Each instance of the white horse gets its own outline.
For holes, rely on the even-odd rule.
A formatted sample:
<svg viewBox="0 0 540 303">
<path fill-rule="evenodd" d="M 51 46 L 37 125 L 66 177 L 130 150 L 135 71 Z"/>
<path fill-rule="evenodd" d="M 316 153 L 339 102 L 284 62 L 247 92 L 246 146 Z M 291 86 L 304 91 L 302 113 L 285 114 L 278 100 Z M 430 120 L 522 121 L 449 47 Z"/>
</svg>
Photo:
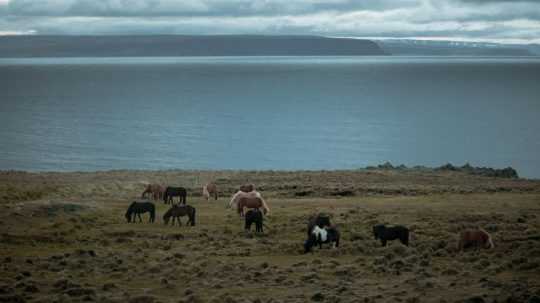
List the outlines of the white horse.
<svg viewBox="0 0 540 303">
<path fill-rule="evenodd" d="M 203 196 L 208 202 L 210 198 L 212 195 L 217 201 L 218 197 L 217 186 L 213 183 L 208 183 L 203 186 Z"/>
</svg>

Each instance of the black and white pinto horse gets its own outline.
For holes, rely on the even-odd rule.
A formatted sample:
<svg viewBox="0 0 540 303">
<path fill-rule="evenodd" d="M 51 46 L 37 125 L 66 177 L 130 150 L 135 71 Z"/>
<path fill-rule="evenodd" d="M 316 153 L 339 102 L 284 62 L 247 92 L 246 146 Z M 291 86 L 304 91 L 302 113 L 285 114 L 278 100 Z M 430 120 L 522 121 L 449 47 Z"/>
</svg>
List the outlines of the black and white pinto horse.
<svg viewBox="0 0 540 303">
<path fill-rule="evenodd" d="M 311 252 L 313 247 L 318 245 L 320 250 L 322 248 L 322 244 L 325 243 L 332 244 L 333 248 L 339 247 L 340 237 L 340 233 L 335 226 L 327 227 L 326 226 L 322 228 L 317 225 L 315 225 L 312 230 L 304 244 L 304 253 Z"/>
</svg>

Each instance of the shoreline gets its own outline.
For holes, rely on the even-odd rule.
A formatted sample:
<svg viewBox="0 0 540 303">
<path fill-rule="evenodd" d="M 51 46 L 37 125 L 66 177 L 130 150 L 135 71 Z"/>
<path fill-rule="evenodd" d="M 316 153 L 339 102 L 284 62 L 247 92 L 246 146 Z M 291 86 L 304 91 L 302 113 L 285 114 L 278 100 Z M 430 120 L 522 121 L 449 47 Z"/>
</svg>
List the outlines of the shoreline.
<svg viewBox="0 0 540 303">
<path fill-rule="evenodd" d="M 23 201 L 28 199 L 59 198 L 102 197 L 113 196 L 126 199 L 139 196 L 146 184 L 157 183 L 167 186 L 180 186 L 186 188 L 189 196 L 198 197 L 202 196 L 202 186 L 211 181 L 218 186 L 219 196 L 231 196 L 241 184 L 252 183 L 266 196 L 284 198 L 307 198 L 324 197 L 329 198 L 380 196 L 420 196 L 440 194 L 460 194 L 508 192 L 515 193 L 540 193 L 540 180 L 535 180 L 512 177 L 496 177 L 501 171 L 510 172 L 514 170 L 496 170 L 484 168 L 471 168 L 467 170 L 448 165 L 438 168 L 414 168 L 392 167 L 385 164 L 377 167 L 349 170 L 292 171 L 254 170 L 117 170 L 90 172 L 48 172 L 0 171 L 0 202 Z M 491 175 L 483 175 L 478 172 L 487 172 Z"/>
</svg>

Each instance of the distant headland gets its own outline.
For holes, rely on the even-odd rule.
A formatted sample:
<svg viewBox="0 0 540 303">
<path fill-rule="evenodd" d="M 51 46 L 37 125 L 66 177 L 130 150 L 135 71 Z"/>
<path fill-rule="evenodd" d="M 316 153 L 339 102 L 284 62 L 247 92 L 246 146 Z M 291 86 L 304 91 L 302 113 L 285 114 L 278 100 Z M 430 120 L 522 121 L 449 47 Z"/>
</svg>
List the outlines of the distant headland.
<svg viewBox="0 0 540 303">
<path fill-rule="evenodd" d="M 11 58 L 38 57 L 133 57 L 194 56 L 346 56 L 369 55 L 382 55 L 386 54 L 375 42 L 363 39 L 333 38 L 314 36 L 275 36 L 253 35 L 212 35 L 208 36 L 194 35 L 144 35 L 98 36 L 56 36 L 37 35 L 33 36 L 6 36 L 0 37 L 0 57 Z"/>
</svg>

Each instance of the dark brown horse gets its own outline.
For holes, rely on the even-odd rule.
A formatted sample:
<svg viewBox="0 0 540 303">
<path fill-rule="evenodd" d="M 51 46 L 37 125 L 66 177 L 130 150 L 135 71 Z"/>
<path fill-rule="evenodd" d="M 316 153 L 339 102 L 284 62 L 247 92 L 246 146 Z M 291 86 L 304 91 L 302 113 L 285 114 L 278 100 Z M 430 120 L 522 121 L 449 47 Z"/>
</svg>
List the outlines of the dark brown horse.
<svg viewBox="0 0 540 303">
<path fill-rule="evenodd" d="M 208 201 L 211 196 L 213 196 L 215 200 L 218 200 L 218 193 L 217 186 L 213 183 L 209 183 L 203 186 L 203 194 L 204 198 Z"/>
<path fill-rule="evenodd" d="M 158 200 L 162 199 L 165 191 L 165 187 L 159 184 L 148 184 L 143 192 L 141 196 L 144 199 L 147 194 L 151 194 L 154 200 Z"/>
<path fill-rule="evenodd" d="M 163 200 L 165 204 L 173 204 L 173 197 L 178 196 L 179 198 L 179 203 L 186 204 L 186 202 L 187 192 L 185 188 L 181 187 L 172 187 L 170 186 L 166 188 L 163 196 Z"/>
<path fill-rule="evenodd" d="M 457 245 L 457 250 L 460 251 L 470 247 L 491 249 L 495 247 L 494 246 L 491 235 L 486 231 L 481 228 L 476 230 L 465 230 L 459 233 L 459 237 Z"/>
<path fill-rule="evenodd" d="M 399 239 L 403 245 L 408 246 L 409 244 L 409 237 L 410 233 L 408 228 L 400 225 L 394 226 L 390 226 L 388 227 L 383 224 L 380 224 L 373 226 L 373 233 L 375 240 L 380 239 L 382 246 L 386 246 L 388 240 L 389 241 Z"/>
<path fill-rule="evenodd" d="M 140 222 L 142 222 L 142 218 L 139 214 L 149 212 L 150 216 L 149 223 L 153 223 L 155 220 L 155 207 L 153 203 L 149 201 L 145 200 L 138 200 L 131 203 L 128 208 L 125 214 L 125 218 L 126 218 L 128 223 L 134 222 L 138 216 Z"/>
<path fill-rule="evenodd" d="M 181 222 L 180 217 L 184 216 L 188 216 L 188 221 L 186 224 L 193 226 L 195 225 L 195 219 L 196 209 L 193 207 L 189 205 L 185 205 L 181 206 L 177 205 L 174 205 L 164 214 L 163 219 L 166 226 L 172 216 L 172 226 L 176 225 L 175 224 L 175 218 L 178 222 L 178 225 L 181 226 Z"/>
<path fill-rule="evenodd" d="M 240 215 L 240 216 L 244 216 L 244 208 L 253 209 L 258 209 L 263 208 L 264 214 L 267 214 L 267 208 L 263 207 L 265 206 L 262 199 L 258 197 L 241 197 L 238 201 L 237 206 L 237 210 Z"/>
</svg>

